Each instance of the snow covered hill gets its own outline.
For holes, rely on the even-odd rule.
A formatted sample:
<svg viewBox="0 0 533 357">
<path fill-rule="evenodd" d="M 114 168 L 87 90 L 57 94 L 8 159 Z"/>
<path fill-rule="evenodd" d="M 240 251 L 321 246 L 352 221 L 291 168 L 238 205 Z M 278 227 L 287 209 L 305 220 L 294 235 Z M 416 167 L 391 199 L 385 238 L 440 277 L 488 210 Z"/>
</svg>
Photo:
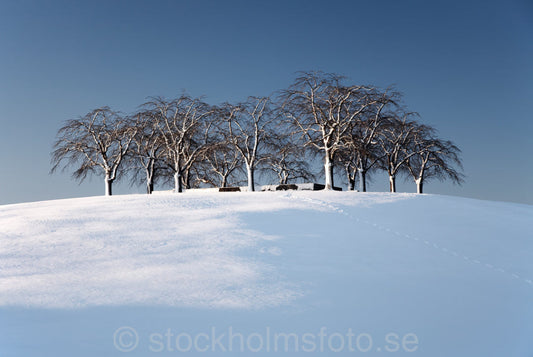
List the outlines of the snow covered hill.
<svg viewBox="0 0 533 357">
<path fill-rule="evenodd" d="M 0 206 L 0 356 L 206 355 L 302 355 L 533 356 L 533 206 L 431 195 L 340 192 L 289 192 L 243 193 L 188 192 L 183 194 L 135 195 L 73 199 Z"/>
</svg>

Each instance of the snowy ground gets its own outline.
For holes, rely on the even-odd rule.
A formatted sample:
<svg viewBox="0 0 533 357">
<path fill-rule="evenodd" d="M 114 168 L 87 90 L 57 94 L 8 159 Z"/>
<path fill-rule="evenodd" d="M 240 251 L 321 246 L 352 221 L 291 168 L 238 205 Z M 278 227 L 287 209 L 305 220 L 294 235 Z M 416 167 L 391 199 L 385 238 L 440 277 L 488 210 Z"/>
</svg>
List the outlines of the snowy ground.
<svg viewBox="0 0 533 357">
<path fill-rule="evenodd" d="M 328 192 L 232 193 L 190 192 L 183 194 L 136 195 L 75 199 L 0 206 L 0 356 L 206 355 L 306 355 L 533 356 L 533 206 L 430 195 Z"/>
</svg>

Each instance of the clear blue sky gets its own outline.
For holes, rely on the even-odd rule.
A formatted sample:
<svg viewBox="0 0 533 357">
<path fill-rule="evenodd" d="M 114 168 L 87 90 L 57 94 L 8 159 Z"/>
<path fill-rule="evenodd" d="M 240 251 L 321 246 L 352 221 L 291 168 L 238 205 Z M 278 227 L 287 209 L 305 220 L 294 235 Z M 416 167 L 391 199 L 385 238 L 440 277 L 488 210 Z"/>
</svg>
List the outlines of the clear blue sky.
<svg viewBox="0 0 533 357">
<path fill-rule="evenodd" d="M 195 96 L 205 95 L 210 103 L 243 99 L 249 95 L 267 95 L 288 85 L 294 77 L 294 71 L 316 69 L 344 74 L 357 83 L 384 86 L 395 84 L 405 95 L 405 102 L 411 109 L 420 113 L 423 121 L 437 127 L 444 138 L 454 140 L 463 151 L 466 183 L 461 187 L 433 182 L 426 185 L 427 192 L 533 204 L 533 130 L 531 105 L 533 100 L 533 4 L 528 1 L 241 1 L 3 1 L 0 6 L 0 204 L 103 194 L 103 183 L 96 177 L 79 185 L 66 173 L 49 175 L 49 155 L 56 132 L 63 120 L 76 117 L 104 104 L 125 112 L 133 110 L 149 95 L 175 96 L 185 89 Z M 369 190 L 387 190 L 386 178 L 376 177 Z M 143 192 L 143 188 L 130 188 L 128 184 L 118 184 L 116 193 Z M 413 183 L 400 184 L 400 190 L 413 191 Z"/>
</svg>

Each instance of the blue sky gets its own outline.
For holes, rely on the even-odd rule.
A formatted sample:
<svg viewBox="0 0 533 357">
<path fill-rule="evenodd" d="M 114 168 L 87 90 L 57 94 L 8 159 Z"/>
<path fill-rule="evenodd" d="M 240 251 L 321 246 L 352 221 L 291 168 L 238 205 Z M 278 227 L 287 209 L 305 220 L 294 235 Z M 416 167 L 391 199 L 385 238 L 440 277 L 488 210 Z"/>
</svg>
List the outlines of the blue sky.
<svg viewBox="0 0 533 357">
<path fill-rule="evenodd" d="M 405 94 L 405 102 L 411 110 L 420 112 L 423 121 L 437 127 L 442 137 L 453 140 L 463 151 L 466 183 L 460 187 L 447 183 L 431 182 L 424 187 L 428 193 L 441 193 L 493 200 L 533 203 L 532 115 L 533 79 L 533 5 L 527 1 L 219 1 L 4 1 L 0 1 L 0 204 L 103 194 L 103 183 L 96 177 L 79 185 L 70 179 L 69 173 L 49 175 L 49 155 L 55 135 L 63 120 L 76 117 L 104 104 L 125 112 L 133 110 L 150 95 L 175 96 L 185 89 L 194 96 L 204 95 L 208 102 L 237 101 L 251 95 L 267 95 L 290 84 L 296 71 L 317 69 L 346 75 L 355 83 L 385 86 L 393 84 Z M 369 190 L 385 191 L 388 185 L 385 177 L 375 176 Z M 116 193 L 139 192 L 144 190 L 122 182 L 114 188 Z M 411 193 L 415 186 L 407 181 L 398 188 Z"/>
</svg>

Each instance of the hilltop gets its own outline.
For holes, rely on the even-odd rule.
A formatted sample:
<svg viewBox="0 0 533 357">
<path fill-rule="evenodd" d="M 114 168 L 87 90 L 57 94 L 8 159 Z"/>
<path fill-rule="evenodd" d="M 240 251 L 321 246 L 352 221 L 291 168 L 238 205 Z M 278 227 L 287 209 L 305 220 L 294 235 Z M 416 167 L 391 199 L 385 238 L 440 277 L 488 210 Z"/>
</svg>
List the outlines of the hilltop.
<svg viewBox="0 0 533 357">
<path fill-rule="evenodd" d="M 401 338 L 408 335 L 419 356 L 525 356 L 533 350 L 533 281 L 533 206 L 433 195 L 342 192 L 297 192 L 230 193 L 196 192 L 80 198 L 0 206 L 0 354 L 9 356 L 28 355 L 122 355 L 113 343 L 113 332 L 122 325 L 136 328 L 139 344 L 129 355 L 145 355 L 160 345 L 149 338 L 154 331 L 164 336 L 165 331 L 196 333 L 231 328 L 245 335 L 268 329 L 293 334 L 301 338 L 306 332 L 317 333 L 324 327 L 330 335 L 352 329 L 363 349 L 370 348 L 364 355 L 378 355 L 395 344 L 385 338 L 392 332 Z M 354 355 L 344 347 L 338 355 Z M 300 339 L 300 349 L 288 351 L 306 353 Z M 394 355 L 414 355 L 401 349 Z M 167 347 L 162 350 L 174 355 Z"/>
</svg>

